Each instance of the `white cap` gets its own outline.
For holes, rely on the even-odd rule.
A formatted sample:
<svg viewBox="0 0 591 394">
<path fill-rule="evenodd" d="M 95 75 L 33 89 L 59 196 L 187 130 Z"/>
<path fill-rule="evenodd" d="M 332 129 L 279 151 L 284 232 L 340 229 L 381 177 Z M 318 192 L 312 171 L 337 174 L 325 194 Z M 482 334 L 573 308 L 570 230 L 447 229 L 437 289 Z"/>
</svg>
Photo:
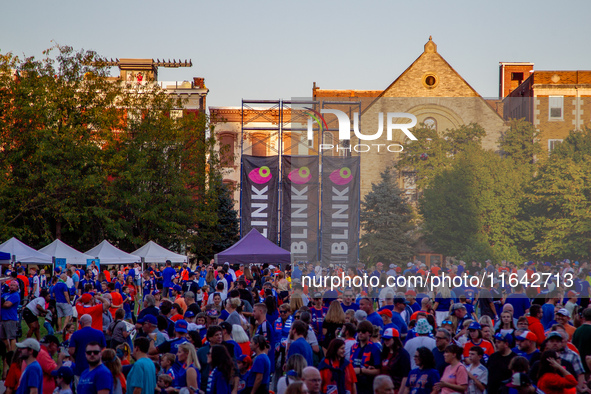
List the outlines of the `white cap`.
<svg viewBox="0 0 591 394">
<path fill-rule="evenodd" d="M 28 348 L 34 350 L 38 352 L 40 351 L 40 345 L 38 341 L 32 338 L 28 338 L 23 341 L 16 344 L 17 348 Z"/>
</svg>

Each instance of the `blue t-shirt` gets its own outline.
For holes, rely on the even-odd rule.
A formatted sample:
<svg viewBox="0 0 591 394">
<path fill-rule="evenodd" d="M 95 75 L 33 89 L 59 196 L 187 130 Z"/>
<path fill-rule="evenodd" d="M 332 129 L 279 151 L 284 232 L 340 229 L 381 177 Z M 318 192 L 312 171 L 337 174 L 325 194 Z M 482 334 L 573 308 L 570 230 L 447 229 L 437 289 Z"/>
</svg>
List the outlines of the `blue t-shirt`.
<svg viewBox="0 0 591 394">
<path fill-rule="evenodd" d="M 77 394 L 96 394 L 98 391 L 108 389 L 110 394 L 113 392 L 113 377 L 108 368 L 105 365 L 101 364 L 91 371 L 87 369 L 81 374 L 77 389 Z"/>
<path fill-rule="evenodd" d="M 293 341 L 289 347 L 287 358 L 288 360 L 290 356 L 294 354 L 299 354 L 303 356 L 307 361 L 307 365 L 311 366 L 315 364 L 313 364 L 313 354 L 311 346 L 307 342 L 304 338 L 301 337 L 294 341 Z"/>
<path fill-rule="evenodd" d="M 383 320 L 380 315 L 376 312 L 373 312 L 367 316 L 367 320 L 372 323 L 372 324 L 381 328 L 382 330 L 384 327 L 384 325 Z"/>
<path fill-rule="evenodd" d="M 76 376 L 81 376 L 83 371 L 85 371 L 89 366 L 86 357 L 86 346 L 91 342 L 97 342 L 103 348 L 107 347 L 104 335 L 102 332 L 91 327 L 85 327 L 73 333 L 69 341 L 69 347 L 75 347 L 75 352 L 74 356 L 75 366 L 73 370 Z"/>
<path fill-rule="evenodd" d="M 222 372 L 217 369 L 217 367 L 210 372 L 207 383 L 206 394 L 215 394 L 230 393 L 232 392 L 232 388 L 229 381 L 224 377 Z"/>
<path fill-rule="evenodd" d="M 424 370 L 417 368 L 410 371 L 406 384 L 406 385 L 410 390 L 410 394 L 431 394 L 434 384 L 440 381 L 440 376 L 436 369 Z"/>
<path fill-rule="evenodd" d="M 53 288 L 53 292 L 56 303 L 66 303 L 68 302 L 64 294 L 64 293 L 69 292 L 67 285 L 61 280 L 57 282 Z"/>
<path fill-rule="evenodd" d="M 29 365 L 25 369 L 22 375 L 17 389 L 16 394 L 27 394 L 30 392 L 30 388 L 37 388 L 39 394 L 43 393 L 43 373 L 42 369 L 40 365 L 36 360 Z"/>
<path fill-rule="evenodd" d="M 156 387 L 156 372 L 154 362 L 148 358 L 139 358 L 133 365 L 127 377 L 127 387 L 126 394 L 133 394 L 134 389 L 138 387 L 142 389 L 142 393 L 153 393 Z"/>
<path fill-rule="evenodd" d="M 509 303 L 513 306 L 514 312 L 513 317 L 517 319 L 522 316 L 525 316 L 527 310 L 531 305 L 529 298 L 525 294 L 519 293 L 515 293 L 509 295 L 506 299 L 505 303 Z"/>
<path fill-rule="evenodd" d="M 12 302 L 12 306 L 8 308 L 2 307 L 2 321 L 18 321 L 18 308 L 21 300 L 20 295 L 18 291 L 15 292 L 2 294 L 2 305 L 6 301 Z"/>
<path fill-rule="evenodd" d="M 162 274 L 163 280 L 163 287 L 172 287 L 173 285 L 172 278 L 177 275 L 176 274 L 176 270 L 175 270 L 171 267 L 167 267 L 163 270 Z"/>
<path fill-rule="evenodd" d="M 269 358 L 266 354 L 262 353 L 255 357 L 248 377 L 246 385 L 248 387 L 253 387 L 255 382 L 257 373 L 262 373 L 262 378 L 261 385 L 268 385 L 270 380 L 271 364 Z"/>
<path fill-rule="evenodd" d="M 351 309 L 355 311 L 359 310 L 359 304 L 353 302 L 351 305 L 347 306 L 345 304 L 341 303 L 341 305 L 343 309 L 344 312 Z"/>
<path fill-rule="evenodd" d="M 546 328 L 548 328 L 550 323 L 554 320 L 555 311 L 555 307 L 554 305 L 549 303 L 545 303 L 542 307 L 543 316 L 542 317 L 541 321 L 542 325 Z"/>
</svg>

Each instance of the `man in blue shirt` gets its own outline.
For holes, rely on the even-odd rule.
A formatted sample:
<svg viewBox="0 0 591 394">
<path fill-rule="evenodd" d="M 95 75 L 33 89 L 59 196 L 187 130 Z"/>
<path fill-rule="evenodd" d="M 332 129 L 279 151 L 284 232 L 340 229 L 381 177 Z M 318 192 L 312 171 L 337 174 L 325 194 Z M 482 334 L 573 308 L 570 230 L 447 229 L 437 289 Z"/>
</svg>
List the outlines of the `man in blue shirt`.
<svg viewBox="0 0 591 394">
<path fill-rule="evenodd" d="M 85 357 L 88 368 L 83 371 L 80 377 L 77 387 L 77 394 L 112 394 L 113 390 L 113 377 L 109 369 L 101 363 L 101 353 L 103 346 L 95 341 L 88 343 L 85 348 Z M 78 365 L 78 361 L 76 361 L 76 368 Z"/>
<path fill-rule="evenodd" d="M 146 338 L 137 338 L 134 342 L 134 347 L 132 357 L 136 360 L 127 376 L 127 394 L 136 394 L 138 390 L 140 393 L 153 393 L 156 387 L 156 372 L 154 362 L 148 358 L 148 353 L 150 346 L 150 340 Z"/>
<path fill-rule="evenodd" d="M 513 293 L 506 297 L 505 303 L 511 304 L 513 306 L 514 314 L 515 319 L 526 315 L 526 311 L 530 308 L 531 304 L 529 299 L 524 293 L 522 284 L 517 284 L 514 288 L 514 293 Z"/>
<path fill-rule="evenodd" d="M 40 350 L 40 345 L 38 341 L 32 338 L 29 338 L 15 345 L 22 350 L 21 356 L 25 361 L 26 367 L 21 376 L 16 394 L 42 394 L 43 390 L 43 372 L 41 366 L 36 360 L 38 354 Z"/>
<path fill-rule="evenodd" d="M 343 296 L 343 300 L 341 304 L 342 307 L 344 312 L 345 312 L 350 309 L 354 310 L 355 311 L 359 310 L 359 304 L 353 302 L 354 296 L 352 289 L 348 289 L 344 291 Z"/>
<path fill-rule="evenodd" d="M 305 338 L 308 332 L 308 327 L 303 321 L 299 320 L 295 320 L 292 325 L 291 330 L 292 335 L 294 340 L 290 344 L 286 359 L 289 360 L 290 356 L 294 354 L 299 354 L 303 356 L 306 360 L 308 365 L 313 365 L 313 352 L 311 347 L 308 343 Z"/>
<path fill-rule="evenodd" d="M 163 295 L 164 297 L 168 297 L 169 293 L 169 288 L 173 286 L 173 284 L 172 279 L 177 275 L 176 270 L 172 268 L 172 264 L 170 260 L 166 260 L 166 267 L 162 273 L 163 283 Z"/>
<path fill-rule="evenodd" d="M 70 355 L 74 357 L 74 372 L 75 376 L 80 376 L 89 365 L 87 361 L 86 351 L 87 347 L 90 343 L 97 343 L 102 348 L 106 347 L 106 341 L 103 332 L 91 327 L 92 319 L 90 315 L 86 314 L 80 317 L 79 321 L 82 328 L 73 333 L 69 341 L 69 347 L 68 351 Z"/>
<path fill-rule="evenodd" d="M 58 331 L 62 331 L 63 328 L 69 323 L 71 318 L 73 315 L 73 309 L 70 303 L 70 295 L 69 290 L 66 283 L 67 279 L 67 274 L 64 273 L 60 275 L 60 278 L 56 284 L 53 288 L 53 296 L 56 302 L 57 317 L 58 327 Z"/>
<path fill-rule="evenodd" d="M 1 308 L 2 320 L 0 324 L 0 339 L 8 341 L 9 345 L 9 351 L 14 350 L 17 336 L 18 313 L 18 309 L 21 299 L 19 292 L 19 286 L 18 281 L 12 280 L 9 284 L 9 292 L 2 294 Z"/>
<path fill-rule="evenodd" d="M 367 313 L 367 320 L 374 325 L 379 326 L 383 331 L 384 325 L 382 318 L 375 312 L 373 304 L 371 300 L 367 297 L 363 297 L 360 301 L 360 309 Z"/>
<path fill-rule="evenodd" d="M 362 321 L 357 328 L 357 343 L 354 344 L 351 350 L 350 361 L 353 364 L 354 370 L 358 377 L 357 386 L 357 393 L 364 394 L 368 394 L 373 393 L 373 381 L 375 376 L 379 374 L 381 366 L 381 357 L 379 347 L 370 341 L 373 331 L 373 325 L 368 321 Z"/>
</svg>

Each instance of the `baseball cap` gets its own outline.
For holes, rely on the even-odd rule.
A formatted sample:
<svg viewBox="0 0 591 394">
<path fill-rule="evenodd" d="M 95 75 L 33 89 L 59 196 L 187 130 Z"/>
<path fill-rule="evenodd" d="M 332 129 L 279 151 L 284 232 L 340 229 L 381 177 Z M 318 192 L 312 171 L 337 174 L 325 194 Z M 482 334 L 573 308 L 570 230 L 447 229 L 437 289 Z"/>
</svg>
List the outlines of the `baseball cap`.
<svg viewBox="0 0 591 394">
<path fill-rule="evenodd" d="M 378 312 L 379 315 L 385 315 L 391 318 L 392 318 L 393 314 L 389 309 L 384 309 Z"/>
<path fill-rule="evenodd" d="M 253 363 L 252 362 L 252 360 L 250 356 L 243 354 L 241 354 L 241 355 L 237 357 L 237 361 L 249 364 Z"/>
<path fill-rule="evenodd" d="M 410 261 L 408 264 L 407 262 L 407 267 L 412 267 L 413 265 L 412 261 L 411 263 Z"/>
<path fill-rule="evenodd" d="M 416 292 L 413 290 L 409 290 L 405 292 L 405 295 L 408 296 L 416 297 Z"/>
<path fill-rule="evenodd" d="M 466 309 L 465 305 L 461 303 L 454 303 L 452 307 L 452 311 L 458 310 L 461 309 Z"/>
<path fill-rule="evenodd" d="M 408 304 L 408 303 L 405 298 L 397 296 L 398 297 L 394 297 L 393 303 L 396 304 L 401 303 Z"/>
<path fill-rule="evenodd" d="M 71 380 L 74 376 L 74 374 L 71 368 L 66 366 L 63 366 L 58 369 L 51 372 L 51 375 L 55 377 L 66 378 L 67 380 Z"/>
<path fill-rule="evenodd" d="M 177 321 L 176 321 L 174 330 L 177 332 L 186 333 L 187 333 L 188 324 L 186 321 L 186 320 L 181 319 Z"/>
<path fill-rule="evenodd" d="M 207 311 L 207 316 L 210 318 L 218 318 L 220 316 L 220 312 L 216 309 L 211 309 Z"/>
<path fill-rule="evenodd" d="M 53 343 L 59 346 L 60 344 L 60 342 L 58 338 L 54 335 L 48 334 L 42 338 L 40 343 L 43 344 L 49 344 Z"/>
<path fill-rule="evenodd" d="M 394 269 L 396 267 L 395 264 L 390 264 L 389 267 L 390 269 Z"/>
<path fill-rule="evenodd" d="M 142 324 L 147 323 L 154 325 L 156 325 L 158 324 L 157 319 L 154 315 L 149 315 L 149 314 L 145 316 L 144 317 L 144 318 L 139 320 L 138 322 Z"/>
<path fill-rule="evenodd" d="M 38 341 L 32 338 L 28 338 L 23 341 L 16 344 L 17 348 L 26 348 L 34 350 L 38 352 L 40 351 L 40 345 Z"/>
<path fill-rule="evenodd" d="M 195 317 L 195 313 L 193 311 L 187 310 L 184 315 L 184 317 L 188 317 L 190 318 Z"/>
<path fill-rule="evenodd" d="M 510 344 L 514 343 L 513 342 L 513 339 L 511 335 L 512 334 L 508 334 L 502 335 L 500 332 L 493 337 L 497 340 L 506 342 Z"/>
<path fill-rule="evenodd" d="M 480 330 L 482 329 L 481 325 L 477 322 L 473 322 L 468 326 L 468 330 L 472 330 L 472 329 L 476 330 Z"/>
<path fill-rule="evenodd" d="M 178 285 L 174 285 L 176 286 L 173 286 L 173 290 L 179 292 L 177 291 L 182 291 L 182 287 Z"/>
<path fill-rule="evenodd" d="M 572 290 L 571 290 L 567 292 L 567 298 L 569 298 L 578 297 L 579 295 L 580 294 Z"/>
<path fill-rule="evenodd" d="M 561 308 L 555 313 L 559 314 L 563 316 L 570 317 L 571 315 L 569 311 L 565 308 Z"/>
<path fill-rule="evenodd" d="M 532 384 L 532 383 L 529 377 L 524 373 L 514 373 L 511 378 L 510 382 L 506 384 L 507 387 L 518 388 L 520 388 L 528 386 Z"/>
<path fill-rule="evenodd" d="M 560 333 L 556 331 L 552 331 L 547 334 L 546 339 L 556 338 L 560 338 L 558 339 L 562 340 L 564 339 Z"/>
<path fill-rule="evenodd" d="M 313 298 L 322 298 L 322 293 L 320 292 L 316 292 L 313 294 Z"/>
<path fill-rule="evenodd" d="M 387 328 L 384 332 L 382 336 L 383 339 L 387 339 L 398 338 L 400 337 L 399 331 L 393 328 Z"/>
<path fill-rule="evenodd" d="M 88 293 L 85 293 L 80 297 L 80 301 L 83 303 L 87 303 L 91 301 L 92 299 L 92 295 Z"/>
<path fill-rule="evenodd" d="M 519 340 L 529 340 L 535 342 L 537 342 L 537 337 L 533 332 L 529 331 L 525 331 L 520 335 L 516 336 L 516 339 Z"/>
</svg>

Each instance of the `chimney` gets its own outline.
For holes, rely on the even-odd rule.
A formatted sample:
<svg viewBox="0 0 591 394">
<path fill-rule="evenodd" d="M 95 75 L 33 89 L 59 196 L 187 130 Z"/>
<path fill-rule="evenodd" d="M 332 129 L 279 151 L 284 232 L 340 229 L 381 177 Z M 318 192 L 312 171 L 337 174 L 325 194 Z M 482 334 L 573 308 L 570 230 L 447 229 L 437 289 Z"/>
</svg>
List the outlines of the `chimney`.
<svg viewBox="0 0 591 394">
<path fill-rule="evenodd" d="M 205 88 L 204 79 L 205 78 L 201 78 L 195 77 L 192 79 L 194 80 L 194 84 L 195 88 Z"/>
</svg>

